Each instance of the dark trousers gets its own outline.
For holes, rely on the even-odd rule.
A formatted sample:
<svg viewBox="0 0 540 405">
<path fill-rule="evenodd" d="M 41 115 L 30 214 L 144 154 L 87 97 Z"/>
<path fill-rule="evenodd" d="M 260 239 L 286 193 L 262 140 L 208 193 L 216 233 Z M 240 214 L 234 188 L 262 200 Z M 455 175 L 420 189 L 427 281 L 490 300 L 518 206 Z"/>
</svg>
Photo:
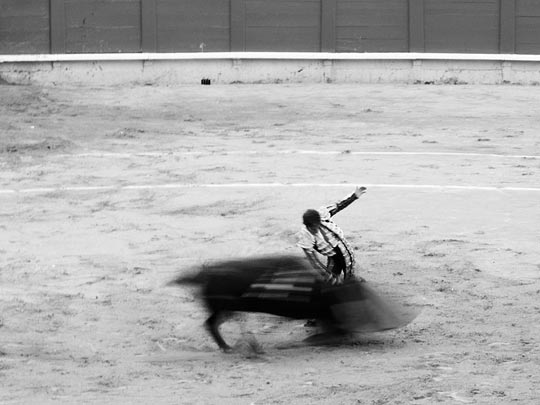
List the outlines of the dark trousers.
<svg viewBox="0 0 540 405">
<path fill-rule="evenodd" d="M 335 247 L 334 249 L 335 255 L 328 257 L 327 267 L 328 271 L 337 276 L 341 274 L 345 275 L 346 267 L 345 260 L 343 254 L 339 248 L 340 247 Z"/>
</svg>

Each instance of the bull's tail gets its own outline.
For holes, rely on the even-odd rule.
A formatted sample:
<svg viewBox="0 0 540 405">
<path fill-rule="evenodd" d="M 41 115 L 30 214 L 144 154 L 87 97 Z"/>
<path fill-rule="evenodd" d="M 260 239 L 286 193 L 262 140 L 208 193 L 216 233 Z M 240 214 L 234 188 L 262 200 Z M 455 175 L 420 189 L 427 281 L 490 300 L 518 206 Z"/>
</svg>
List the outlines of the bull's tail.
<svg viewBox="0 0 540 405">
<path fill-rule="evenodd" d="M 207 283 L 210 276 L 209 272 L 204 269 L 199 267 L 194 269 L 189 269 L 185 271 L 174 279 L 167 283 L 168 286 L 189 285 L 203 285 Z"/>
<path fill-rule="evenodd" d="M 186 285 L 194 284 L 196 285 L 204 283 L 202 282 L 204 281 L 200 280 L 199 274 L 191 274 L 187 275 L 183 275 L 172 280 L 165 285 L 169 286 Z"/>
<path fill-rule="evenodd" d="M 168 283 L 167 284 L 168 286 L 189 285 L 195 285 L 200 286 L 208 284 L 211 280 L 225 273 L 223 270 L 216 266 L 212 266 L 205 264 L 199 266 L 194 266 L 183 270 L 182 273 Z"/>
</svg>

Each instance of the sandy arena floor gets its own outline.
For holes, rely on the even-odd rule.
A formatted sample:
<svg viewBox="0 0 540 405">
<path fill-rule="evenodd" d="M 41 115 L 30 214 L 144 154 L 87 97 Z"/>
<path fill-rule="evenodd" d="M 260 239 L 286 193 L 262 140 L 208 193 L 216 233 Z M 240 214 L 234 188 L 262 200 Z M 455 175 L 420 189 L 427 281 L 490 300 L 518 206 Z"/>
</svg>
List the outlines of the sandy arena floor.
<svg viewBox="0 0 540 405">
<path fill-rule="evenodd" d="M 5 404 L 474 404 L 539 404 L 540 330 L 540 87 L 508 86 L 284 85 L 105 88 L 66 88 L 0 85 L 0 403 Z M 237 346 L 234 354 L 222 354 L 201 327 L 206 314 L 190 288 L 167 287 L 166 283 L 184 270 L 212 259 L 270 253 L 302 254 L 293 244 L 303 210 L 331 202 L 353 190 L 355 184 L 368 186 L 367 195 L 335 217 L 357 249 L 360 274 L 376 287 L 407 300 L 423 310 L 416 320 L 403 329 L 358 336 L 333 346 L 308 346 L 300 342 L 312 332 L 300 322 L 260 315 L 241 315 L 222 327 L 227 340 Z M 252 333 L 265 352 L 254 354 L 246 343 Z"/>
</svg>

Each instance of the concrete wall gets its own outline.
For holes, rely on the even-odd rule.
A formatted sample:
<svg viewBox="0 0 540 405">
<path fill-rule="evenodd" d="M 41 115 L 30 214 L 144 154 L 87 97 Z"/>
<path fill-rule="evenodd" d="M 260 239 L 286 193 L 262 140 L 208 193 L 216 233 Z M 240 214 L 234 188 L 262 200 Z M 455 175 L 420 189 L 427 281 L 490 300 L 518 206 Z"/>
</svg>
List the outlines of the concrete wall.
<svg viewBox="0 0 540 405">
<path fill-rule="evenodd" d="M 200 84 L 203 78 L 209 78 L 213 84 L 248 83 L 428 83 L 455 84 L 540 84 L 540 56 L 496 55 L 385 53 L 378 54 L 292 53 L 230 53 L 202 55 L 198 54 L 110 54 L 94 55 L 94 59 L 81 55 L 64 56 L 44 55 L 32 58 L 26 55 L 0 57 L 0 82 L 16 84 L 75 85 L 124 85 L 128 84 L 169 85 Z"/>
</svg>

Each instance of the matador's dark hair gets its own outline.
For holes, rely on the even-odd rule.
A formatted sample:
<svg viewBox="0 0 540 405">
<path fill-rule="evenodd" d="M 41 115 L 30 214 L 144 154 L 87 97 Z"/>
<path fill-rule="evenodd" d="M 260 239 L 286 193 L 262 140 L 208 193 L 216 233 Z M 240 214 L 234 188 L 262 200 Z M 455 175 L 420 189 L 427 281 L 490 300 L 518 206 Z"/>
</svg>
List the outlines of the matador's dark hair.
<svg viewBox="0 0 540 405">
<path fill-rule="evenodd" d="M 304 225 L 317 225 L 321 223 L 321 218 L 319 212 L 313 209 L 308 209 L 303 215 L 303 221 Z"/>
</svg>

